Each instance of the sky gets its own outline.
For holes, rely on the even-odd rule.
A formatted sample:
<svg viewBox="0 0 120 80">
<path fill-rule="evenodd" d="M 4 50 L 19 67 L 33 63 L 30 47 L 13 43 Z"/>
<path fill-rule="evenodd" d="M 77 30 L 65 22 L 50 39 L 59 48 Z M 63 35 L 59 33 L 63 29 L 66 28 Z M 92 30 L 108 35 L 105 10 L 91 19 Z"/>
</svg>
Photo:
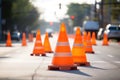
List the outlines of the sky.
<svg viewBox="0 0 120 80">
<path fill-rule="evenodd" d="M 63 18 L 65 17 L 69 17 L 66 15 L 67 9 L 68 11 L 67 5 L 74 2 L 74 3 L 78 3 L 82 4 L 83 3 L 94 4 L 95 0 L 31 0 L 32 4 L 36 7 L 37 7 L 38 10 L 42 13 L 40 17 L 40 19 L 44 19 L 46 21 L 50 22 L 54 22 L 58 21 Z M 59 9 L 59 3 L 61 3 L 61 9 Z"/>
</svg>

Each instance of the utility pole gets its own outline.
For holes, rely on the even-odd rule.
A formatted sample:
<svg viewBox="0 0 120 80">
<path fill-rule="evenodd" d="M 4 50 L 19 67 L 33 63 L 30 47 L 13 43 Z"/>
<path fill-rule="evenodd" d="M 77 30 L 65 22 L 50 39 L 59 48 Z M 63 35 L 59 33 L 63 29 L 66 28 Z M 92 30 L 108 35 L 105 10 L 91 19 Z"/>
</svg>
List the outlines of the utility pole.
<svg viewBox="0 0 120 80">
<path fill-rule="evenodd" d="M 61 9 L 61 3 L 59 3 L 59 9 Z"/>
<path fill-rule="evenodd" d="M 1 15 L 2 11 L 1 9 L 2 7 L 2 0 L 0 0 L 0 41 L 2 38 L 2 13 Z"/>
<path fill-rule="evenodd" d="M 96 0 L 95 1 L 94 12 L 95 19 L 97 16 L 97 7 L 96 9 L 97 4 Z"/>
<path fill-rule="evenodd" d="M 103 3 L 104 5 L 104 0 L 101 0 L 101 8 L 100 6 L 101 10 L 101 27 L 104 27 L 104 14 L 103 10 L 104 8 Z"/>
</svg>

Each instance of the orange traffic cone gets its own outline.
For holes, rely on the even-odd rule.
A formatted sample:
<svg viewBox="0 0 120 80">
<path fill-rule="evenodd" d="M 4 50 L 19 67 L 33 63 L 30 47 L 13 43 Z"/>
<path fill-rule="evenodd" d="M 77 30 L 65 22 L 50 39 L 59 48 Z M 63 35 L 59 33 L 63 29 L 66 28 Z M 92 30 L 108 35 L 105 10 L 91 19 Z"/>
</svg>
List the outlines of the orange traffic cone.
<svg viewBox="0 0 120 80">
<path fill-rule="evenodd" d="M 83 66 L 81 65 L 90 66 L 90 65 L 89 61 L 88 63 L 86 57 L 85 50 L 84 46 L 82 42 L 82 37 L 80 32 L 80 28 L 77 28 L 74 42 L 72 50 L 72 54 L 73 60 L 75 64 L 79 65 Z"/>
<path fill-rule="evenodd" d="M 52 65 L 49 65 L 48 68 L 50 70 L 76 70 L 77 68 L 76 64 L 75 66 L 74 64 L 71 52 L 68 40 L 68 37 L 66 31 L 65 25 L 63 22 L 60 26 L 60 31 L 57 43 L 54 56 L 53 55 Z"/>
<path fill-rule="evenodd" d="M 11 47 L 12 45 L 11 36 L 9 31 L 7 35 L 6 47 Z"/>
<path fill-rule="evenodd" d="M 92 45 L 96 45 L 96 36 L 94 31 L 92 34 L 92 40 L 91 38 Z"/>
<path fill-rule="evenodd" d="M 36 55 L 34 56 L 39 56 L 41 53 L 41 56 L 46 56 L 43 45 L 42 44 L 41 36 L 40 31 L 41 30 L 38 30 L 36 35 L 36 39 L 34 47 L 33 52 L 31 55 L 31 56 Z"/>
<path fill-rule="evenodd" d="M 87 32 L 84 32 L 83 35 L 83 42 L 85 49 L 86 52 L 87 40 Z"/>
<path fill-rule="evenodd" d="M 26 38 L 26 34 L 24 32 L 22 35 L 22 46 L 27 46 Z"/>
<path fill-rule="evenodd" d="M 106 33 L 104 33 L 102 45 L 106 46 L 110 45 L 108 43 L 108 38 Z"/>
<path fill-rule="evenodd" d="M 51 50 L 51 46 L 49 40 L 49 39 L 47 31 L 45 36 L 44 43 L 44 49 L 46 53 L 53 53 L 52 48 Z"/>
<path fill-rule="evenodd" d="M 94 53 L 93 49 L 92 48 L 91 37 L 90 38 L 91 35 L 89 31 L 87 37 L 87 42 L 86 51 L 84 52 L 89 53 Z"/>
<path fill-rule="evenodd" d="M 29 42 L 33 42 L 33 34 L 31 34 L 33 33 L 29 34 L 28 38 L 29 36 Z"/>
</svg>

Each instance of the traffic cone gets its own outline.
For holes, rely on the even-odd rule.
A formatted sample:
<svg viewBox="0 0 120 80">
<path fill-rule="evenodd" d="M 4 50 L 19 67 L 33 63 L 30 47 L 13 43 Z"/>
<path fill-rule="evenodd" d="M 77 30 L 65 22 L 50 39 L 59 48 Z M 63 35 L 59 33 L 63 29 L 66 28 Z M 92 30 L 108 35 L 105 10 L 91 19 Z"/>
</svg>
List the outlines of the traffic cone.
<svg viewBox="0 0 120 80">
<path fill-rule="evenodd" d="M 28 37 L 29 37 L 29 42 L 33 42 L 33 34 L 31 32 Z"/>
<path fill-rule="evenodd" d="M 91 63 L 87 62 L 86 54 L 85 53 L 85 49 L 83 44 L 82 37 L 80 32 L 80 28 L 77 28 L 74 42 L 72 50 L 72 55 L 74 63 L 78 65 L 79 66 L 90 66 L 90 64 Z"/>
<path fill-rule="evenodd" d="M 92 45 L 96 45 L 96 36 L 94 31 L 92 34 L 92 40 L 91 38 Z"/>
<path fill-rule="evenodd" d="M 27 46 L 26 38 L 26 34 L 24 32 L 22 35 L 22 46 Z"/>
<path fill-rule="evenodd" d="M 42 44 L 41 36 L 40 31 L 41 30 L 38 30 L 36 35 L 36 39 L 33 51 L 34 52 L 30 55 L 33 56 L 33 55 L 37 56 L 41 55 L 42 56 L 46 56 L 43 45 Z"/>
<path fill-rule="evenodd" d="M 91 36 L 90 32 L 88 32 L 87 39 L 86 51 L 84 52 L 89 53 L 94 53 L 92 46 L 91 39 L 90 35 Z"/>
<path fill-rule="evenodd" d="M 46 53 L 53 53 L 52 48 L 51 50 L 51 46 L 49 40 L 49 39 L 47 31 L 45 36 L 44 43 L 44 49 Z"/>
<path fill-rule="evenodd" d="M 108 38 L 106 33 L 104 33 L 103 38 L 102 46 L 103 45 L 104 46 L 108 46 L 109 45 L 108 42 Z"/>
<path fill-rule="evenodd" d="M 9 31 L 7 35 L 6 47 L 11 47 L 12 45 L 11 36 Z"/>
<path fill-rule="evenodd" d="M 68 37 L 66 31 L 66 27 L 64 23 L 61 23 L 60 28 L 60 32 L 58 38 L 57 45 L 56 46 L 55 53 L 52 60 L 52 65 L 50 65 L 48 66 L 48 70 L 76 70 L 77 68 L 76 64 L 75 66 L 74 64 L 71 52 L 70 47 L 68 40 Z"/>
<path fill-rule="evenodd" d="M 86 52 L 87 40 L 87 32 L 84 32 L 83 35 L 83 42 L 85 49 Z"/>
</svg>

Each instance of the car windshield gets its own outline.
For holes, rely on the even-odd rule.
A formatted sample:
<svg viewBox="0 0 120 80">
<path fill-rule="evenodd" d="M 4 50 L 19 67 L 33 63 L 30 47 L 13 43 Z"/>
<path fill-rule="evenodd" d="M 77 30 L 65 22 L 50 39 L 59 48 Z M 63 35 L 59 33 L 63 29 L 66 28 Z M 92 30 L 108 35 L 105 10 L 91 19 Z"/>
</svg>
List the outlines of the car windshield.
<svg viewBox="0 0 120 80">
<path fill-rule="evenodd" d="M 109 27 L 109 30 L 120 30 L 120 27 Z"/>
<path fill-rule="evenodd" d="M 14 36 L 17 36 L 17 33 L 13 33 Z"/>
<path fill-rule="evenodd" d="M 12 35 L 16 36 L 21 34 L 18 32 L 14 32 L 13 31 Z"/>
</svg>

